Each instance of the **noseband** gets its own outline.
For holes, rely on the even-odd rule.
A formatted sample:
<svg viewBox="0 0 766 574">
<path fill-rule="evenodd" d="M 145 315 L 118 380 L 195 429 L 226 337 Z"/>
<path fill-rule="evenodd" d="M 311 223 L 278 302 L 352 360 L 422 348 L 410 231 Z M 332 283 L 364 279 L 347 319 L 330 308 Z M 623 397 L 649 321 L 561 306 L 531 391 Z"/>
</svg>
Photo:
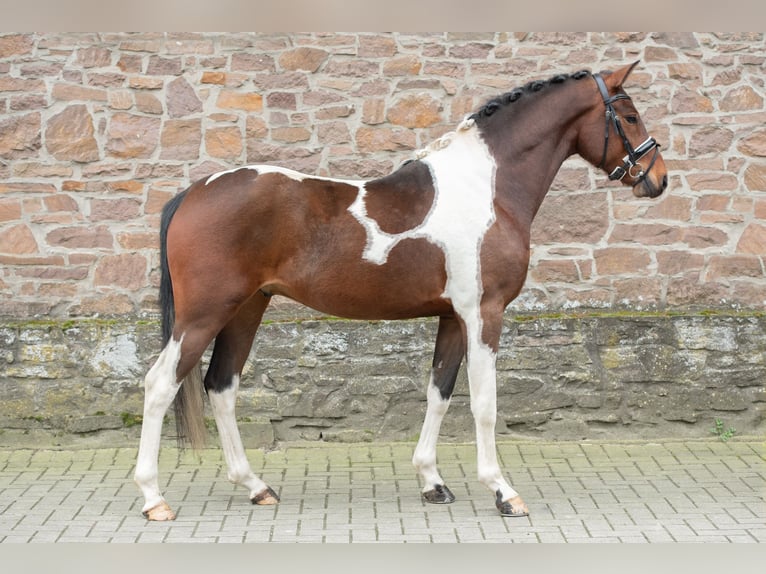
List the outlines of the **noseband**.
<svg viewBox="0 0 766 574">
<path fill-rule="evenodd" d="M 631 99 L 626 94 L 620 93 L 610 96 L 603 78 L 598 74 L 594 74 L 593 77 L 597 84 L 606 108 L 605 141 L 603 154 L 599 168 L 605 168 L 606 159 L 609 142 L 610 126 L 613 125 L 617 133 L 622 140 L 624 148 L 627 154 L 623 159 L 622 165 L 616 167 L 608 176 L 610 180 L 622 180 L 627 174 L 637 182 L 633 185 L 637 185 L 644 180 L 656 161 L 659 145 L 654 138 L 650 137 L 634 149 L 624 133 L 620 120 L 612 104 L 616 101 L 622 99 Z M 648 166 L 645 170 L 639 161 L 654 149 L 654 154 Z"/>
</svg>

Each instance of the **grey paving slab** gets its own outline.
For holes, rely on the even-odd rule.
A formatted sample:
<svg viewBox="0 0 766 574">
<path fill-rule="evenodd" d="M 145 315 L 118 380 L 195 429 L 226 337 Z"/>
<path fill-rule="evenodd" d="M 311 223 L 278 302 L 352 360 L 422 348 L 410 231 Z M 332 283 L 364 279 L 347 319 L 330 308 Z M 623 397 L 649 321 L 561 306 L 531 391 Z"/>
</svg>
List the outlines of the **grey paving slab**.
<svg viewBox="0 0 766 574">
<path fill-rule="evenodd" d="M 470 444 L 440 444 L 438 453 L 441 472 L 458 501 L 450 505 L 427 505 L 420 500 L 420 479 L 410 463 L 414 444 L 290 444 L 273 451 L 248 450 L 252 467 L 282 496 L 282 503 L 273 507 L 251 506 L 246 493 L 228 482 L 221 450 L 211 448 L 195 454 L 164 447 L 160 459 L 161 479 L 167 499 L 179 515 L 173 523 L 149 523 L 139 514 L 142 501 L 132 479 L 137 449 L 59 450 L 34 449 L 0 450 L 0 542 L 236 543 L 301 542 L 332 543 L 527 543 L 566 542 L 627 543 L 688 542 L 743 543 L 766 542 L 766 465 L 763 442 L 742 439 L 729 441 L 603 442 L 502 442 L 497 447 L 502 466 L 531 509 L 529 518 L 501 518 L 495 510 L 492 496 L 476 480 L 475 448 Z"/>
</svg>

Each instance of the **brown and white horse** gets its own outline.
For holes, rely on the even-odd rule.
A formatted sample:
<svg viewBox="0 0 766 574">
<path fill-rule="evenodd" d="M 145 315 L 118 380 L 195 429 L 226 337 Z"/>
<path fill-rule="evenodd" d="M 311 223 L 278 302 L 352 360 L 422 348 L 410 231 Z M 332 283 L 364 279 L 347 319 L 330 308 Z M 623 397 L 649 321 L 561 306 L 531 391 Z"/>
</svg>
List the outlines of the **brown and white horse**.
<svg viewBox="0 0 766 574">
<path fill-rule="evenodd" d="M 348 318 L 385 320 L 438 316 L 439 322 L 423 427 L 412 461 L 424 480 L 423 499 L 434 504 L 454 501 L 436 467 L 437 438 L 464 355 L 467 359 L 471 406 L 476 432 L 478 480 L 490 490 L 502 516 L 526 516 L 529 509 L 504 477 L 495 455 L 496 360 L 504 310 L 522 289 L 528 268 L 531 224 L 562 162 L 574 153 L 631 187 L 637 197 L 658 197 L 667 186 L 667 171 L 655 140 L 649 137 L 636 109 L 621 87 L 636 63 L 610 73 L 594 74 L 584 71 L 531 83 L 495 98 L 392 174 L 368 182 L 322 178 L 272 166 L 254 165 L 221 172 L 197 182 L 167 203 L 161 225 L 161 296 L 164 348 L 145 378 L 145 408 L 135 479 L 145 498 L 143 513 L 150 520 L 174 520 L 175 516 L 161 494 L 157 478 L 162 419 L 175 397 L 177 418 L 193 445 L 204 432 L 199 360 L 212 340 L 216 340 L 203 385 L 211 403 L 231 481 L 246 487 L 254 504 L 276 504 L 279 496 L 250 469 L 236 423 L 235 398 L 241 373 L 266 307 L 273 295 L 285 296 L 327 314 Z"/>
</svg>

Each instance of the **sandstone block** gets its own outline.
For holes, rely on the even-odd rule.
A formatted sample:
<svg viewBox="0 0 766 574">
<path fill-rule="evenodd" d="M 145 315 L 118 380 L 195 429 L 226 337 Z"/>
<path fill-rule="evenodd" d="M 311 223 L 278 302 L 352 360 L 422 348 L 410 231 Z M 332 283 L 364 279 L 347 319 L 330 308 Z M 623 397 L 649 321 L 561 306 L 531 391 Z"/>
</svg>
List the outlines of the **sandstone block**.
<svg viewBox="0 0 766 574">
<path fill-rule="evenodd" d="M 745 230 L 737 244 L 737 253 L 748 253 L 761 256 L 766 255 L 766 225 L 758 223 L 751 223 Z"/>
<path fill-rule="evenodd" d="M 146 285 L 147 262 L 145 256 L 138 254 L 121 254 L 119 255 L 109 255 L 101 258 L 95 270 L 94 281 L 94 285 L 99 286 L 113 286 L 122 287 L 128 289 L 137 289 Z"/>
<path fill-rule="evenodd" d="M 64 247 L 72 249 L 85 248 L 94 248 L 111 249 L 113 246 L 113 237 L 108 227 L 103 225 L 92 227 L 64 227 L 52 230 L 46 236 L 46 241 L 49 245 Z"/>
<path fill-rule="evenodd" d="M 260 94 L 252 93 L 245 93 L 225 90 L 220 93 L 216 103 L 217 107 L 225 109 L 236 109 L 246 111 L 257 112 L 262 110 L 263 106 L 263 99 Z"/>
<path fill-rule="evenodd" d="M 123 112 L 119 112 L 112 115 L 109 125 L 107 150 L 111 156 L 125 159 L 150 157 L 156 148 L 159 140 L 160 119 L 130 114 Z"/>
<path fill-rule="evenodd" d="M 194 89 L 185 78 L 179 77 L 170 82 L 167 87 L 166 94 L 166 104 L 169 116 L 172 118 L 177 118 L 201 112 L 202 110 L 202 105 Z"/>
<path fill-rule="evenodd" d="M 162 131 L 161 140 L 161 148 L 160 159 L 191 160 L 199 158 L 201 138 L 201 119 L 190 119 L 188 120 L 166 120 Z"/>
<path fill-rule="evenodd" d="M 271 129 L 271 136 L 273 140 L 288 143 L 294 143 L 309 140 L 312 132 L 305 128 L 299 127 L 283 127 L 279 128 Z"/>
<path fill-rule="evenodd" d="M 721 278 L 742 277 L 762 277 L 763 274 L 759 257 L 742 255 L 738 256 L 732 255 L 714 255 L 710 259 L 704 278 L 707 281 L 715 281 Z M 761 254 L 766 254 L 766 251 L 762 251 Z M 762 247 L 766 247 L 765 243 Z"/>
<path fill-rule="evenodd" d="M 90 217 L 91 221 L 129 221 L 138 217 L 141 213 L 141 200 L 130 198 L 104 199 L 96 198 L 91 201 L 91 213 Z"/>
<path fill-rule="evenodd" d="M 399 125 L 410 128 L 422 128 L 431 126 L 441 122 L 443 118 L 441 114 L 443 108 L 440 102 L 436 100 L 427 94 L 419 94 L 406 96 L 395 102 L 388 112 L 387 118 L 393 125 Z"/>
<path fill-rule="evenodd" d="M 579 275 L 577 267 L 574 261 L 570 260 L 540 260 L 535 266 L 530 269 L 530 275 L 535 281 L 542 282 L 574 282 L 579 280 Z"/>
<path fill-rule="evenodd" d="M 471 43 L 452 47 L 448 51 L 448 57 L 464 59 L 475 59 L 486 60 L 494 47 L 494 44 L 486 43 Z"/>
<path fill-rule="evenodd" d="M 682 236 L 682 229 L 675 225 L 655 224 L 617 224 L 614 228 L 609 238 L 609 243 L 622 242 L 628 242 L 637 243 L 643 245 L 656 245 L 673 244 L 680 240 Z"/>
<path fill-rule="evenodd" d="M 697 191 L 705 191 L 712 190 L 731 191 L 737 189 L 739 185 L 738 179 L 732 174 L 713 172 L 701 172 L 699 173 L 687 174 L 686 178 L 691 189 Z"/>
<path fill-rule="evenodd" d="M 182 72 L 182 63 L 181 58 L 166 58 L 155 55 L 150 57 L 146 73 L 149 75 L 169 76 L 179 76 Z"/>
<path fill-rule="evenodd" d="M 691 113 L 709 113 L 714 111 L 712 101 L 708 97 L 684 87 L 678 90 L 671 101 L 671 110 L 674 114 Z"/>
<path fill-rule="evenodd" d="M 129 110 L 133 105 L 133 97 L 131 92 L 127 90 L 123 91 L 110 91 L 108 100 L 110 108 L 118 110 Z"/>
<path fill-rule="evenodd" d="M 14 221 L 20 219 L 21 215 L 21 202 L 18 200 L 0 200 L 0 222 Z"/>
<path fill-rule="evenodd" d="M 72 84 L 57 83 L 53 86 L 52 97 L 57 100 L 70 101 L 93 101 L 106 102 L 108 99 L 108 93 L 105 89 L 93 88 Z"/>
<path fill-rule="evenodd" d="M 688 271 L 701 270 L 705 260 L 703 255 L 696 254 L 680 251 L 661 251 L 657 253 L 658 273 L 664 275 L 677 275 Z"/>
<path fill-rule="evenodd" d="M 677 54 L 675 50 L 667 47 L 653 46 L 647 46 L 644 50 L 644 58 L 647 62 L 662 61 L 672 61 L 677 58 Z"/>
<path fill-rule="evenodd" d="M 537 244 L 569 243 L 580 242 L 592 244 L 597 242 L 606 235 L 609 224 L 607 201 L 607 196 L 604 191 L 594 193 L 550 195 L 544 200 L 532 227 L 532 243 Z"/>
<path fill-rule="evenodd" d="M 594 257 L 597 273 L 602 276 L 617 275 L 625 273 L 636 274 L 645 274 L 650 263 L 650 257 L 647 250 L 638 248 L 616 247 L 611 248 L 594 250 Z"/>
<path fill-rule="evenodd" d="M 41 115 L 37 112 L 18 116 L 11 116 L 0 120 L 0 157 L 14 158 L 33 157 L 41 145 Z"/>
<path fill-rule="evenodd" d="M 748 156 L 766 157 L 766 129 L 760 129 L 743 138 L 737 146 L 738 150 Z"/>
<path fill-rule="evenodd" d="M 751 191 L 766 191 L 766 165 L 758 164 L 752 164 L 746 169 L 744 178 L 747 189 Z"/>
<path fill-rule="evenodd" d="M 692 80 L 702 80 L 702 68 L 700 64 L 692 63 L 672 63 L 668 65 L 669 77 L 674 79 L 687 81 Z"/>
<path fill-rule="evenodd" d="M 28 226 L 24 224 L 18 224 L 2 230 L 0 230 L 0 253 L 15 255 L 20 255 L 38 253 L 38 244 L 32 232 Z"/>
<path fill-rule="evenodd" d="M 318 125 L 318 132 L 317 136 L 320 143 L 324 145 L 333 144 L 347 143 L 351 141 L 351 136 L 347 124 L 341 121 L 331 122 Z"/>
<path fill-rule="evenodd" d="M 379 151 L 398 151 L 408 149 L 413 150 L 416 144 L 415 134 L 408 130 L 401 130 L 393 128 L 384 128 L 362 127 L 356 131 L 355 136 L 356 143 L 358 148 L 361 153 L 371 153 Z"/>
<path fill-rule="evenodd" d="M 271 72 L 275 71 L 274 61 L 272 57 L 261 53 L 237 53 L 232 56 L 231 69 L 235 71 L 262 72 Z"/>
<path fill-rule="evenodd" d="M 78 315 L 87 316 L 96 314 L 109 315 L 117 315 L 130 313 L 135 311 L 135 306 L 127 295 L 116 293 L 110 293 L 94 297 L 83 297 L 81 301 L 73 305 L 69 311 L 73 315 Z"/>
<path fill-rule="evenodd" d="M 722 111 L 730 112 L 760 110 L 763 108 L 764 100 L 762 96 L 758 95 L 752 87 L 748 86 L 742 86 L 731 90 L 725 94 L 719 105 Z"/>
<path fill-rule="evenodd" d="M 205 131 L 205 148 L 208 154 L 213 157 L 230 160 L 234 160 L 241 155 L 243 148 L 243 139 L 239 127 L 230 127 L 212 128 Z"/>
<path fill-rule="evenodd" d="M 386 60 L 383 65 L 383 74 L 388 77 L 391 76 L 417 76 L 422 67 L 421 60 L 415 56 L 408 55 Z"/>
<path fill-rule="evenodd" d="M 385 115 L 386 103 L 384 99 L 365 99 L 362 112 L 362 122 L 369 125 L 375 125 L 383 123 L 385 120 Z"/>
<path fill-rule="evenodd" d="M 31 53 L 34 47 L 34 38 L 33 34 L 14 34 L 0 37 L 0 58 L 9 58 L 14 56 L 18 56 Z"/>
<path fill-rule="evenodd" d="M 391 57 L 398 52 L 396 41 L 392 36 L 371 36 L 363 35 L 359 37 L 359 45 L 358 56 L 361 58 L 370 58 Z"/>
<path fill-rule="evenodd" d="M 84 48 L 77 49 L 76 63 L 84 68 L 105 67 L 111 65 L 111 52 L 110 48 L 95 46 Z"/>
<path fill-rule="evenodd" d="M 11 97 L 9 104 L 10 111 L 27 111 L 31 110 L 44 109 L 48 107 L 48 101 L 46 96 L 34 94 L 23 94 Z"/>
<path fill-rule="evenodd" d="M 163 107 L 161 102 L 154 93 L 143 91 L 137 91 L 135 94 L 135 98 L 136 108 L 143 113 L 154 114 L 158 115 L 163 113 Z"/>
<path fill-rule="evenodd" d="M 94 134 L 94 128 L 92 118 L 85 104 L 78 104 L 69 106 L 48 120 L 45 134 L 46 138 L 46 147 L 49 153 L 59 160 L 66 161 L 87 162 L 99 160 L 99 150 Z"/>
<path fill-rule="evenodd" d="M 707 126 L 694 131 L 690 139 L 689 146 L 689 153 L 694 156 L 710 153 L 719 153 L 729 149 L 734 136 L 733 132 L 729 129 L 719 126 Z"/>
<path fill-rule="evenodd" d="M 297 108 L 296 94 L 289 92 L 273 92 L 267 96 L 267 104 L 269 108 L 296 110 Z"/>
<path fill-rule="evenodd" d="M 301 47 L 282 53 L 279 58 L 279 64 L 283 69 L 293 71 L 300 70 L 312 73 L 316 72 L 329 56 L 327 51 L 315 48 L 304 47 Z"/>
<path fill-rule="evenodd" d="M 201 83 L 208 84 L 225 85 L 226 81 L 226 74 L 223 72 L 203 72 L 201 79 Z"/>
</svg>

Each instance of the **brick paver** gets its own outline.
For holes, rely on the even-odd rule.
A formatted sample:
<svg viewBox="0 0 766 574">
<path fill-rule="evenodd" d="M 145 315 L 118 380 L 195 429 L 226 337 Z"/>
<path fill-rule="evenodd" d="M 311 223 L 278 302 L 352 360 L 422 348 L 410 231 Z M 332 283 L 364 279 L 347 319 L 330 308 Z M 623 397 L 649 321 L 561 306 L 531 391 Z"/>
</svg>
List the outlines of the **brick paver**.
<svg viewBox="0 0 766 574">
<path fill-rule="evenodd" d="M 271 452 L 248 451 L 252 466 L 283 498 L 275 507 L 251 506 L 246 492 L 228 483 L 221 451 L 213 448 L 197 454 L 164 448 L 159 467 L 166 497 L 179 516 L 171 523 L 149 523 L 140 516 L 141 499 L 132 479 L 137 449 L 125 448 L 90 450 L 0 450 L 0 542 L 320 542 L 331 543 L 370 542 L 766 542 L 766 468 L 763 442 L 739 439 L 724 443 L 717 441 L 556 443 L 552 442 L 502 442 L 498 447 L 502 466 L 531 509 L 529 518 L 501 518 L 495 510 L 492 497 L 476 480 L 475 447 L 470 444 L 441 444 L 438 451 L 441 471 L 458 500 L 449 506 L 427 505 L 419 500 L 420 480 L 409 461 L 415 444 L 292 444 Z"/>
</svg>

